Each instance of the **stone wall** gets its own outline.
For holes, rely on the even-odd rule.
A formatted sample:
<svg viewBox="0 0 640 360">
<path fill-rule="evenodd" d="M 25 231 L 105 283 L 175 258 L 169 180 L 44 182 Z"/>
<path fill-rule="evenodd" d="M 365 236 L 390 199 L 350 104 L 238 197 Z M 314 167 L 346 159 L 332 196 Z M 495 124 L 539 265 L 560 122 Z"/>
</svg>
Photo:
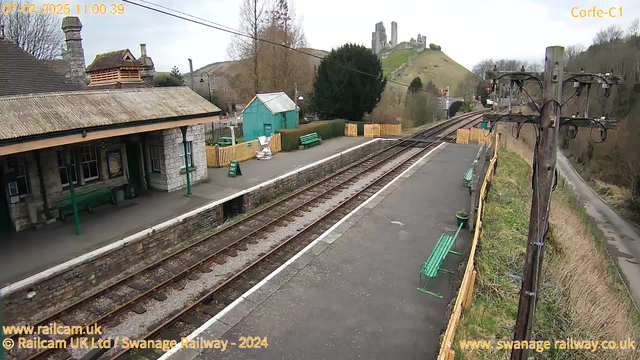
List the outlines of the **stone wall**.
<svg viewBox="0 0 640 360">
<path fill-rule="evenodd" d="M 182 166 L 182 161 L 180 154 L 183 152 L 182 131 L 178 128 L 163 131 L 164 158 L 166 171 L 166 190 L 173 191 L 187 187 L 185 170 Z M 187 132 L 187 140 L 192 142 L 193 167 L 190 168 L 191 180 L 192 185 L 208 178 L 205 144 L 204 125 L 200 125 L 190 126 Z"/>
<path fill-rule="evenodd" d="M 187 242 L 210 232 L 223 223 L 223 208 L 220 204 L 177 223 L 155 231 L 109 250 L 97 256 L 86 254 L 78 264 L 57 272 L 51 269 L 51 274 L 43 275 L 41 279 L 35 283 L 16 290 L 7 295 L 3 294 L 3 312 L 5 324 L 13 324 L 38 314 L 39 319 L 49 314 L 39 313 L 44 309 L 53 310 L 52 304 L 67 304 L 95 291 L 100 287 L 124 277 L 130 272 L 159 259 L 165 252 L 184 246 Z"/>
<path fill-rule="evenodd" d="M 328 174 L 333 173 L 346 166 L 351 164 L 376 151 L 391 146 L 394 142 L 381 140 L 373 142 L 324 162 L 316 166 L 300 171 L 282 179 L 278 179 L 274 182 L 268 185 L 259 188 L 244 195 L 244 211 L 246 212 L 251 210 L 282 195 L 295 191 L 307 185 L 324 177 Z"/>
</svg>

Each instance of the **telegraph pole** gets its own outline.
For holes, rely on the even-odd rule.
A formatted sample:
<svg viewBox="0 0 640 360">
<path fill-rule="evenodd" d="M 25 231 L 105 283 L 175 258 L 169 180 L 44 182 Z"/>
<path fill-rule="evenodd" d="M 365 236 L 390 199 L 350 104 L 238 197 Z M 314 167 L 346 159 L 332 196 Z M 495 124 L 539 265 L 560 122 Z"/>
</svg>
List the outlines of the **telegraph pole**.
<svg viewBox="0 0 640 360">
<path fill-rule="evenodd" d="M 544 254 L 544 239 L 549 226 L 549 215 L 555 174 L 558 127 L 560 127 L 560 107 L 562 95 L 562 81 L 564 62 L 564 48 L 556 46 L 546 48 L 544 77 L 543 84 L 543 99 L 540 117 L 540 135 L 536 145 L 534 157 L 533 191 L 527 247 L 521 288 L 514 337 L 514 341 L 529 341 L 535 318 L 535 311 L 538 298 L 538 290 Z M 510 360 L 528 360 L 528 349 L 513 349 Z"/>
<path fill-rule="evenodd" d="M 555 174 L 558 129 L 562 126 L 569 126 L 577 128 L 595 128 L 600 131 L 602 142 L 606 139 L 607 129 L 617 129 L 617 121 L 603 117 L 589 118 L 587 111 L 584 117 L 561 117 L 563 86 L 572 82 L 576 91 L 565 102 L 575 96 L 579 97 L 585 87 L 588 95 L 593 84 L 603 87 L 605 97 L 609 96 L 611 86 L 620 84 L 621 78 L 613 74 L 613 70 L 609 73 L 604 74 L 574 73 L 564 74 L 564 48 L 556 46 L 546 48 L 544 76 L 542 83 L 542 103 L 539 109 L 540 115 L 525 115 L 510 111 L 506 113 L 484 113 L 483 119 L 494 124 L 499 121 L 514 123 L 520 126 L 531 121 L 538 130 L 534 152 L 532 188 L 533 188 L 527 246 L 521 283 L 517 316 L 514 331 L 514 341 L 521 343 L 531 341 L 531 333 L 535 323 L 536 306 L 539 299 L 539 289 L 544 253 L 545 236 L 548 230 L 552 191 L 557 180 Z M 517 72 L 505 72 L 501 75 L 494 64 L 494 69 L 486 73 L 492 80 L 495 94 L 501 97 L 502 87 L 499 80 L 510 80 L 510 89 L 515 85 L 521 92 L 526 81 L 532 79 L 539 81 L 540 74 L 525 72 L 524 68 Z M 514 347 L 509 360 L 528 360 L 528 349 L 518 349 Z M 500 86 L 497 93 L 495 86 Z M 532 103 L 535 100 L 529 96 Z"/>
</svg>

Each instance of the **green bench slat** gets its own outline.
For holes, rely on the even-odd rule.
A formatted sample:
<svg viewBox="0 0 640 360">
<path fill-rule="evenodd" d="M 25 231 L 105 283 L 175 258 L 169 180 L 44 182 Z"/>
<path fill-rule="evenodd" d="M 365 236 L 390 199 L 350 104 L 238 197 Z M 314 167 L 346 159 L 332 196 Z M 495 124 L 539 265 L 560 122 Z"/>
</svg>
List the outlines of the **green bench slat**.
<svg viewBox="0 0 640 360">
<path fill-rule="evenodd" d="M 312 143 L 319 142 L 322 140 L 320 136 L 316 133 L 312 133 L 310 134 L 304 135 L 300 137 L 300 141 L 302 145 L 307 145 Z"/>
<path fill-rule="evenodd" d="M 468 182 L 470 182 L 472 180 L 473 168 L 472 166 L 465 174 L 464 176 L 464 180 Z"/>
<path fill-rule="evenodd" d="M 89 189 L 80 191 L 75 193 L 76 203 L 79 209 L 82 208 L 91 208 L 91 205 L 107 201 L 113 200 L 113 194 L 111 188 L 104 186 L 100 186 Z M 66 213 L 72 212 L 73 206 L 70 195 L 56 200 L 56 206 L 57 206 L 61 217 L 64 219 Z"/>
<path fill-rule="evenodd" d="M 417 290 L 442 298 L 443 297 L 439 294 L 431 292 L 422 287 L 422 275 L 424 275 L 428 278 L 436 278 L 439 271 L 443 271 L 452 273 L 452 271 L 443 269 L 441 267 L 446 257 L 450 253 L 460 254 L 451 250 L 451 249 L 462 227 L 462 224 L 460 224 L 454 236 L 443 234 L 441 236 L 426 262 L 422 266 L 420 273 L 420 283 Z"/>
</svg>

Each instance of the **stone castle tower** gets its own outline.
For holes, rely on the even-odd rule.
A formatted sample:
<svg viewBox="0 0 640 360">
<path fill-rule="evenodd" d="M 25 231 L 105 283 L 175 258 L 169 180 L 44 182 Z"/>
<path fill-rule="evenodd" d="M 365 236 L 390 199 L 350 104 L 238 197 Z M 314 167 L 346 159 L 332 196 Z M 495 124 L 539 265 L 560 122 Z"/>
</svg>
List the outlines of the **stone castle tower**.
<svg viewBox="0 0 640 360">
<path fill-rule="evenodd" d="M 371 49 L 374 54 L 380 54 L 381 50 L 387 46 L 388 46 L 386 31 L 385 26 L 384 28 L 383 22 L 380 22 L 375 25 L 375 30 L 372 34 L 372 45 Z"/>
<path fill-rule="evenodd" d="M 397 24 L 395 21 L 392 21 L 391 24 L 391 38 L 390 45 L 392 46 L 396 46 L 398 43 Z"/>
</svg>

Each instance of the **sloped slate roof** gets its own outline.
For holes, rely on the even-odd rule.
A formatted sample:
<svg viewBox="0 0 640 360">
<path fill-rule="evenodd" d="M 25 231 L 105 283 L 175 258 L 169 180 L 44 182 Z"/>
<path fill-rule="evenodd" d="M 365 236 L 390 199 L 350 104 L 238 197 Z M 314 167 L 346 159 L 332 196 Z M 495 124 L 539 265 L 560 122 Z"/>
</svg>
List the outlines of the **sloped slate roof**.
<svg viewBox="0 0 640 360">
<path fill-rule="evenodd" d="M 48 62 L 37 60 L 35 57 L 21 49 L 12 42 L 5 38 L 0 37 L 0 96 L 51 92 L 70 91 L 81 90 L 82 86 L 67 80 L 65 76 L 53 70 L 48 64 Z"/>
<path fill-rule="evenodd" d="M 290 111 L 296 111 L 296 104 L 288 97 L 286 93 L 282 92 L 278 92 L 276 93 L 271 93 L 259 94 L 255 96 L 274 114 Z"/>
<path fill-rule="evenodd" d="M 118 68 L 125 66 L 136 67 L 142 67 L 142 63 L 134 58 L 134 60 L 123 59 L 127 53 L 130 53 L 129 49 L 124 49 L 102 54 L 98 54 L 96 57 L 86 70 L 88 72 L 111 69 Z"/>
<path fill-rule="evenodd" d="M 89 90 L 63 93 L 50 93 L 34 95 L 0 97 L 0 141 L 4 140 L 72 130 L 140 122 L 140 121 L 183 117 L 200 115 L 205 116 L 222 111 L 187 87 L 166 87 L 159 88 L 93 91 Z"/>
</svg>

